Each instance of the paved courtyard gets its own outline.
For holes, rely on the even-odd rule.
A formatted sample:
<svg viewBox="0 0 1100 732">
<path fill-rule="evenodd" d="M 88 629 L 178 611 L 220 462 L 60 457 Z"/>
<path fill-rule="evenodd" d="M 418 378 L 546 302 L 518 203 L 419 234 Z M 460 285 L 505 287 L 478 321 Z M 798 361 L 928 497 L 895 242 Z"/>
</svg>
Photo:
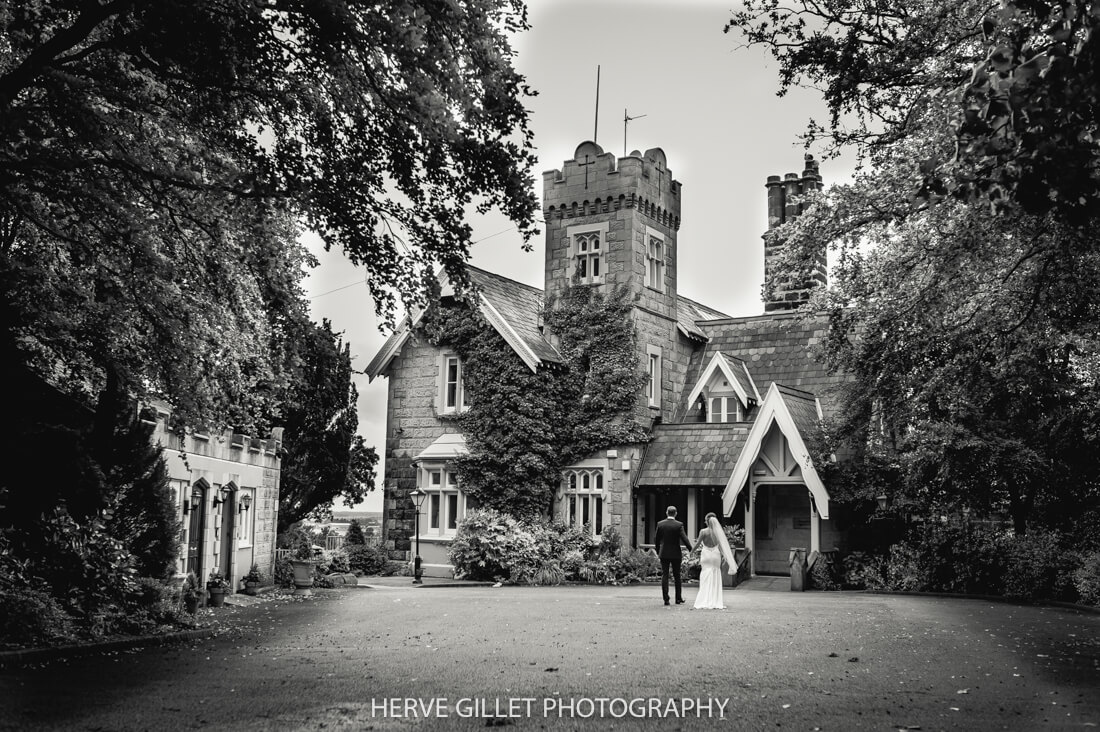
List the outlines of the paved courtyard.
<svg viewBox="0 0 1100 732">
<path fill-rule="evenodd" d="M 690 611 L 694 588 L 686 591 L 687 606 L 665 608 L 658 587 L 410 587 L 394 586 L 324 591 L 308 602 L 279 598 L 232 610 L 231 631 L 188 645 L 95 656 L 0 673 L 0 730 L 160 730 L 471 729 L 502 725 L 538 729 L 606 728 L 772 730 L 1092 729 L 1100 725 L 1100 614 L 972 600 L 837 593 L 753 591 L 753 583 L 726 593 L 726 611 Z"/>
</svg>

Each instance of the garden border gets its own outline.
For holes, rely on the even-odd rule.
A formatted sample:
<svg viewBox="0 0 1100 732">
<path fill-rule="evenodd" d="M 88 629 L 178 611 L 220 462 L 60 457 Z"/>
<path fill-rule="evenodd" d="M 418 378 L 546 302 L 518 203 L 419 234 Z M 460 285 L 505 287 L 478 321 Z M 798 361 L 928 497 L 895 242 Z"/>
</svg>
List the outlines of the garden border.
<svg viewBox="0 0 1100 732">
<path fill-rule="evenodd" d="M 1092 614 L 1100 614 L 1100 607 L 1060 601 L 1030 601 L 997 595 L 966 594 L 962 593 L 877 590 L 865 590 L 857 591 L 869 594 L 926 597 L 935 597 L 955 599 L 967 599 L 1014 604 L 1022 606 L 1043 607 L 1053 607 L 1063 609 L 1079 611 Z M 823 590 L 814 590 L 821 592 L 831 592 Z"/>
<path fill-rule="evenodd" d="M 179 643 L 203 639 L 214 636 L 217 632 L 217 628 L 202 628 L 157 635 L 150 635 L 127 638 L 117 638 L 106 641 L 4 651 L 0 651 L 0 669 L 8 669 L 61 659 L 75 658 L 94 654 Z"/>
</svg>

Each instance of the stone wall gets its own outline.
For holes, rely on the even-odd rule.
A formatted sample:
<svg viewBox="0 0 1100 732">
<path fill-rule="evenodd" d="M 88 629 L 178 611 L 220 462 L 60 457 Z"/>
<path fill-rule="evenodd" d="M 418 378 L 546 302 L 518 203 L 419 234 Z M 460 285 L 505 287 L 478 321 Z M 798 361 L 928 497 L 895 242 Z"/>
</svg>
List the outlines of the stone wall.
<svg viewBox="0 0 1100 732">
<path fill-rule="evenodd" d="M 409 495 L 416 488 L 417 472 L 412 460 L 443 434 L 459 432 L 454 418 L 439 413 L 440 372 L 443 349 L 433 346 L 414 334 L 391 363 L 388 371 L 387 432 L 385 446 L 384 520 L 382 530 L 383 545 L 393 560 L 409 560 L 415 528 L 416 508 Z"/>
</svg>

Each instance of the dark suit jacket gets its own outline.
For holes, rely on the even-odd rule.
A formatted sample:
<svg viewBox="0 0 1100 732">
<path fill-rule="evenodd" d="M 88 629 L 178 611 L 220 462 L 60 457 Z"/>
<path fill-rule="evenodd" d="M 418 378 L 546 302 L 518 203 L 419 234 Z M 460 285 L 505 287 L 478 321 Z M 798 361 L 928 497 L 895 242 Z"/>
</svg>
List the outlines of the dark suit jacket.
<svg viewBox="0 0 1100 732">
<path fill-rule="evenodd" d="M 682 556 L 680 545 L 681 541 L 690 551 L 692 545 L 684 529 L 683 524 L 673 518 L 666 518 L 657 524 L 655 543 L 658 555 L 662 559 L 681 560 Z"/>
</svg>

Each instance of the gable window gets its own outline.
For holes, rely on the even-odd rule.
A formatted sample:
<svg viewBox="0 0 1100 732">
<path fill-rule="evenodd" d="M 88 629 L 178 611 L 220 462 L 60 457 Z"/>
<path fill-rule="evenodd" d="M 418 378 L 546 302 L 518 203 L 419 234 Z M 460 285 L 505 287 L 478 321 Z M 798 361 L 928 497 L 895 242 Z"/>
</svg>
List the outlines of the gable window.
<svg viewBox="0 0 1100 732">
<path fill-rule="evenodd" d="M 562 519 L 569 525 L 595 535 L 602 534 L 604 515 L 603 472 L 600 468 L 586 469 L 577 468 L 564 471 L 564 485 Z"/>
<path fill-rule="evenodd" d="M 734 395 L 728 396 L 718 396 L 710 397 L 708 401 L 707 421 L 711 423 L 725 423 L 741 421 L 740 400 Z"/>
<path fill-rule="evenodd" d="M 646 396 L 650 407 L 660 407 L 661 401 L 661 348 L 653 346 L 647 346 L 647 367 Z"/>
<path fill-rule="evenodd" d="M 645 284 L 649 287 L 664 292 L 665 245 L 664 240 L 653 232 L 647 231 L 647 241 Z"/>
<path fill-rule="evenodd" d="M 440 467 L 426 469 L 423 474 L 425 484 L 421 488 L 428 494 L 422 510 L 427 514 L 421 516 L 421 526 L 427 528 L 422 532 L 427 535 L 446 536 L 455 534 L 458 523 L 463 517 L 466 506 L 458 487 L 456 474 L 451 470 Z"/>
<path fill-rule="evenodd" d="M 598 284 L 603 282 L 606 268 L 608 222 L 602 222 L 594 225 L 581 225 L 569 227 L 566 233 L 570 239 L 571 252 L 574 262 L 574 272 L 576 281 L 583 284 Z"/>
<path fill-rule="evenodd" d="M 460 358 L 452 354 L 444 354 L 442 365 L 440 411 L 444 413 L 456 413 L 464 411 L 469 407 L 469 400 L 467 392 L 464 386 L 463 375 L 463 365 Z"/>
</svg>

